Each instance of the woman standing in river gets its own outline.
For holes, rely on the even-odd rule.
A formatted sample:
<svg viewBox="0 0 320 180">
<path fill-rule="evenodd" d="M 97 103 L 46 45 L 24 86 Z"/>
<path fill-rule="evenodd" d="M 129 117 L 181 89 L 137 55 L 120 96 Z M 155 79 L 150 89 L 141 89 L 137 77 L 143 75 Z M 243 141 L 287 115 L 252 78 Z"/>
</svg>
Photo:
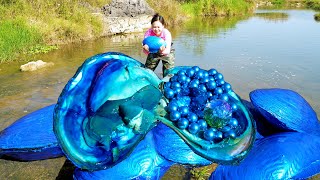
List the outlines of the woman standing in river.
<svg viewBox="0 0 320 180">
<path fill-rule="evenodd" d="M 162 70 L 163 76 L 165 73 L 165 71 L 173 67 L 174 67 L 174 51 L 172 48 L 172 37 L 170 31 L 164 27 L 165 25 L 165 21 L 163 17 L 157 13 L 153 17 L 151 21 L 151 28 L 147 30 L 144 36 L 144 38 L 146 38 L 150 36 L 156 36 L 161 38 L 166 42 L 166 46 L 161 46 L 160 50 L 158 52 L 154 53 L 149 52 L 149 48 L 147 44 L 143 45 L 143 49 L 146 54 L 148 54 L 145 65 L 147 69 L 148 68 L 154 71 L 158 65 L 161 59 L 163 65 Z"/>
</svg>

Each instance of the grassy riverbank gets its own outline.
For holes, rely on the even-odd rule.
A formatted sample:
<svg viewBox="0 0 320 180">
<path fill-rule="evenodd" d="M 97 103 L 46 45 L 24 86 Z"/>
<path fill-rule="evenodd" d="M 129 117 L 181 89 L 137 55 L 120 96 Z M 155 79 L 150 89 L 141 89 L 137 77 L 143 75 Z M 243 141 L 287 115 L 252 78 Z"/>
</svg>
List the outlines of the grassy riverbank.
<svg viewBox="0 0 320 180">
<path fill-rule="evenodd" d="M 101 7 L 111 2 L 113 0 L 69 0 L 65 1 L 59 0 L 0 0 L 0 62 L 16 60 L 22 55 L 27 54 L 43 53 L 58 48 L 59 44 L 81 41 L 96 38 L 101 36 L 103 28 L 101 19 L 92 12 L 99 11 Z M 203 16 L 229 16 L 242 15 L 253 12 L 255 5 L 258 1 L 252 0 L 164 0 L 160 3 L 156 0 L 146 0 L 153 9 L 163 15 L 170 26 L 178 25 L 188 18 Z M 296 0 L 294 1 L 305 2 L 308 7 L 316 10 L 320 10 L 320 0 Z M 285 2 L 294 0 L 269 0 L 275 4 L 282 4 Z"/>
</svg>

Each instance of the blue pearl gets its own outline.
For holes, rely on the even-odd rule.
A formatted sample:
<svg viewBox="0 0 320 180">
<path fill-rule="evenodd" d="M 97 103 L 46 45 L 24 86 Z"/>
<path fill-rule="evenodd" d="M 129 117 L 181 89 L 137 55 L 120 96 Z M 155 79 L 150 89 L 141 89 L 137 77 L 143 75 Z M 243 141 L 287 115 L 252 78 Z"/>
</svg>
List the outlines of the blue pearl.
<svg viewBox="0 0 320 180">
<path fill-rule="evenodd" d="M 195 122 L 191 123 L 188 127 L 188 131 L 192 134 L 196 134 L 199 130 L 199 125 L 196 123 Z"/>
<path fill-rule="evenodd" d="M 225 83 L 223 86 L 224 93 L 225 92 L 229 92 L 232 88 L 230 84 L 229 83 Z"/>
<path fill-rule="evenodd" d="M 218 74 L 214 75 L 214 77 L 216 80 L 219 79 L 223 79 L 223 75 L 220 73 L 216 73 Z"/>
<path fill-rule="evenodd" d="M 216 129 L 212 128 L 207 129 L 204 133 L 204 137 L 206 140 L 211 141 L 214 139 L 215 135 Z"/>
<path fill-rule="evenodd" d="M 181 91 L 181 88 L 175 88 L 173 89 L 175 94 L 175 95 L 179 95 Z"/>
<path fill-rule="evenodd" d="M 199 85 L 196 81 L 192 80 L 189 84 L 189 88 L 198 88 L 198 84 Z"/>
<path fill-rule="evenodd" d="M 193 66 L 192 69 L 196 72 L 200 71 L 200 68 L 197 66 Z"/>
<path fill-rule="evenodd" d="M 215 69 L 210 69 L 209 71 L 208 69 L 208 74 L 211 76 L 213 76 L 218 73 Z"/>
<path fill-rule="evenodd" d="M 223 92 L 222 88 L 218 87 L 214 90 L 214 94 L 217 95 L 219 95 L 223 93 Z"/>
<path fill-rule="evenodd" d="M 208 78 L 209 77 L 209 73 L 207 71 L 203 71 L 203 76 L 204 78 Z"/>
<path fill-rule="evenodd" d="M 189 77 L 193 77 L 195 73 L 194 69 L 190 68 L 186 70 L 186 75 Z"/>
<path fill-rule="evenodd" d="M 216 87 L 217 86 L 215 81 L 210 81 L 206 83 L 207 88 L 210 90 L 214 90 Z"/>
<path fill-rule="evenodd" d="M 164 88 L 170 88 L 171 86 L 171 82 L 167 82 L 164 84 Z"/>
<path fill-rule="evenodd" d="M 178 120 L 177 124 L 178 128 L 183 129 L 187 128 L 189 124 L 189 122 L 186 118 L 182 118 Z"/>
<path fill-rule="evenodd" d="M 183 107 L 179 107 L 179 109 L 178 109 L 182 117 L 183 116 L 187 116 L 189 112 L 189 108 L 186 106 L 181 106 Z"/>
<path fill-rule="evenodd" d="M 222 141 L 223 137 L 223 133 L 220 131 L 214 131 L 214 138 L 213 138 L 215 142 L 218 142 Z"/>
<path fill-rule="evenodd" d="M 185 75 L 179 75 L 178 80 L 181 84 L 185 84 L 187 81 L 187 76 Z"/>
<path fill-rule="evenodd" d="M 200 80 L 202 84 L 203 83 L 206 83 L 210 81 L 209 78 L 210 77 L 204 77 Z"/>
<path fill-rule="evenodd" d="M 200 127 L 201 130 L 205 130 L 207 127 L 207 122 L 203 119 L 199 119 L 198 122 L 197 122 Z"/>
<path fill-rule="evenodd" d="M 171 88 L 174 88 L 172 89 L 176 88 L 180 88 L 181 86 L 182 85 L 178 82 L 172 82 L 171 84 Z"/>
<path fill-rule="evenodd" d="M 179 76 L 175 75 L 174 76 L 170 78 L 170 82 L 177 82 L 178 81 L 178 77 Z"/>
<path fill-rule="evenodd" d="M 164 94 L 166 98 L 171 99 L 173 98 L 175 94 L 174 92 L 175 91 L 169 88 L 165 88 L 164 90 Z"/>
<path fill-rule="evenodd" d="M 221 86 L 226 83 L 225 82 L 223 79 L 217 79 L 216 82 L 218 86 Z"/>
<path fill-rule="evenodd" d="M 198 89 L 204 92 L 208 91 L 207 90 L 206 86 L 204 84 L 200 84 L 198 87 Z"/>
<path fill-rule="evenodd" d="M 179 70 L 177 74 L 179 76 L 186 75 L 186 72 L 183 70 Z"/>
<path fill-rule="evenodd" d="M 180 119 L 181 115 L 180 112 L 176 111 L 172 111 L 174 112 L 170 112 L 170 117 L 171 121 L 178 121 L 176 120 Z"/>
<path fill-rule="evenodd" d="M 196 122 L 198 120 L 198 116 L 194 113 L 193 112 L 189 112 L 187 116 L 187 119 L 191 122 Z"/>
<path fill-rule="evenodd" d="M 233 112 L 237 110 L 238 108 L 238 106 L 236 104 L 232 103 L 231 106 L 231 108 Z"/>
<path fill-rule="evenodd" d="M 204 78 L 203 77 L 203 71 L 200 70 L 196 72 L 195 78 L 200 79 Z"/>
<path fill-rule="evenodd" d="M 167 109 L 167 111 L 172 112 L 179 110 L 178 109 L 178 105 L 173 101 L 172 101 L 168 104 Z"/>
<path fill-rule="evenodd" d="M 237 119 L 235 118 L 231 118 L 228 124 L 231 128 L 236 128 L 238 125 L 239 124 Z"/>
<path fill-rule="evenodd" d="M 230 129 L 230 130 L 223 133 L 223 137 L 226 138 L 230 138 L 228 137 L 232 138 L 236 138 L 236 134 L 234 130 Z"/>
<path fill-rule="evenodd" d="M 226 101 L 230 100 L 229 99 L 228 94 L 221 94 L 219 97 L 219 99 Z"/>
</svg>

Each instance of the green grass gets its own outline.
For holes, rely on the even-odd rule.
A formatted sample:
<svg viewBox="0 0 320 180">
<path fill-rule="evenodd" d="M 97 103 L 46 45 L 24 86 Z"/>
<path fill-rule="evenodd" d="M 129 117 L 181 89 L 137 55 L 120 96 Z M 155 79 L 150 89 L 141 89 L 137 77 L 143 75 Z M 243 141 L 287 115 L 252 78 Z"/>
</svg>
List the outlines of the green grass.
<svg viewBox="0 0 320 180">
<path fill-rule="evenodd" d="M 55 45 L 65 43 L 85 40 L 100 36 L 102 32 L 102 22 L 100 18 L 91 13 L 90 8 L 99 8 L 111 2 L 111 0 L 30 0 L 0 0 L 0 54 L 0 62 L 15 60 L 19 54 L 28 52 L 35 53 L 47 52 L 48 50 L 57 49 Z"/>
<path fill-rule="evenodd" d="M 228 16 L 243 15 L 252 12 L 254 8 L 254 2 L 249 0 L 200 0 L 196 1 L 192 0 L 189 0 L 182 4 L 182 8 L 186 13 L 191 15 L 194 16 Z"/>
<path fill-rule="evenodd" d="M 27 25 L 23 20 L 17 19 L 15 20 L 8 20 L 0 22 L 0 60 L 1 62 L 15 58 L 16 58 L 19 53 L 22 52 L 26 51 L 26 49 L 34 44 L 38 44 L 42 41 L 41 38 L 41 34 L 38 33 L 34 28 Z"/>
</svg>

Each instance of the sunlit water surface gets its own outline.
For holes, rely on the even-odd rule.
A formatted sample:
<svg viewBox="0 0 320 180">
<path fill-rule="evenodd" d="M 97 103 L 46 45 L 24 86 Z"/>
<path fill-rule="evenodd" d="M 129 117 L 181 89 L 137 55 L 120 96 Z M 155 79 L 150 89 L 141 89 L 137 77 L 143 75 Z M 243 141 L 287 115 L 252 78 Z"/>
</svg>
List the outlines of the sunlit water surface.
<svg viewBox="0 0 320 180">
<path fill-rule="evenodd" d="M 315 11 L 305 10 L 288 10 L 266 11 L 260 10 L 254 15 L 243 19 L 235 18 L 226 19 L 212 18 L 192 21 L 182 26 L 170 30 L 173 35 L 176 54 L 176 65 L 198 66 L 204 69 L 215 68 L 224 75 L 226 81 L 232 85 L 234 91 L 244 99 L 249 100 L 249 91 L 260 88 L 284 88 L 294 90 L 300 94 L 307 100 L 317 113 L 319 118 L 320 110 L 320 74 L 318 70 L 320 66 L 320 23 L 314 20 Z M 5 128 L 21 117 L 38 109 L 56 102 L 64 86 L 73 75 L 84 60 L 96 54 L 111 51 L 122 52 L 144 63 L 146 57 L 141 50 L 142 32 L 137 34 L 123 35 L 102 38 L 94 41 L 66 45 L 55 51 L 34 57 L 26 57 L 23 62 L 4 63 L 0 64 L 0 130 Z M 48 160 L 29 162 L 19 162 L 0 160 L 0 179 L 62 179 L 71 178 L 72 166 L 65 164 L 65 158 L 59 158 Z M 32 72 L 19 72 L 19 66 L 29 61 L 39 59 L 48 62 L 53 62 L 55 66 Z M 169 172 L 163 179 L 188 179 L 184 169 L 177 169 Z M 155 71 L 160 76 L 160 66 Z"/>
</svg>

